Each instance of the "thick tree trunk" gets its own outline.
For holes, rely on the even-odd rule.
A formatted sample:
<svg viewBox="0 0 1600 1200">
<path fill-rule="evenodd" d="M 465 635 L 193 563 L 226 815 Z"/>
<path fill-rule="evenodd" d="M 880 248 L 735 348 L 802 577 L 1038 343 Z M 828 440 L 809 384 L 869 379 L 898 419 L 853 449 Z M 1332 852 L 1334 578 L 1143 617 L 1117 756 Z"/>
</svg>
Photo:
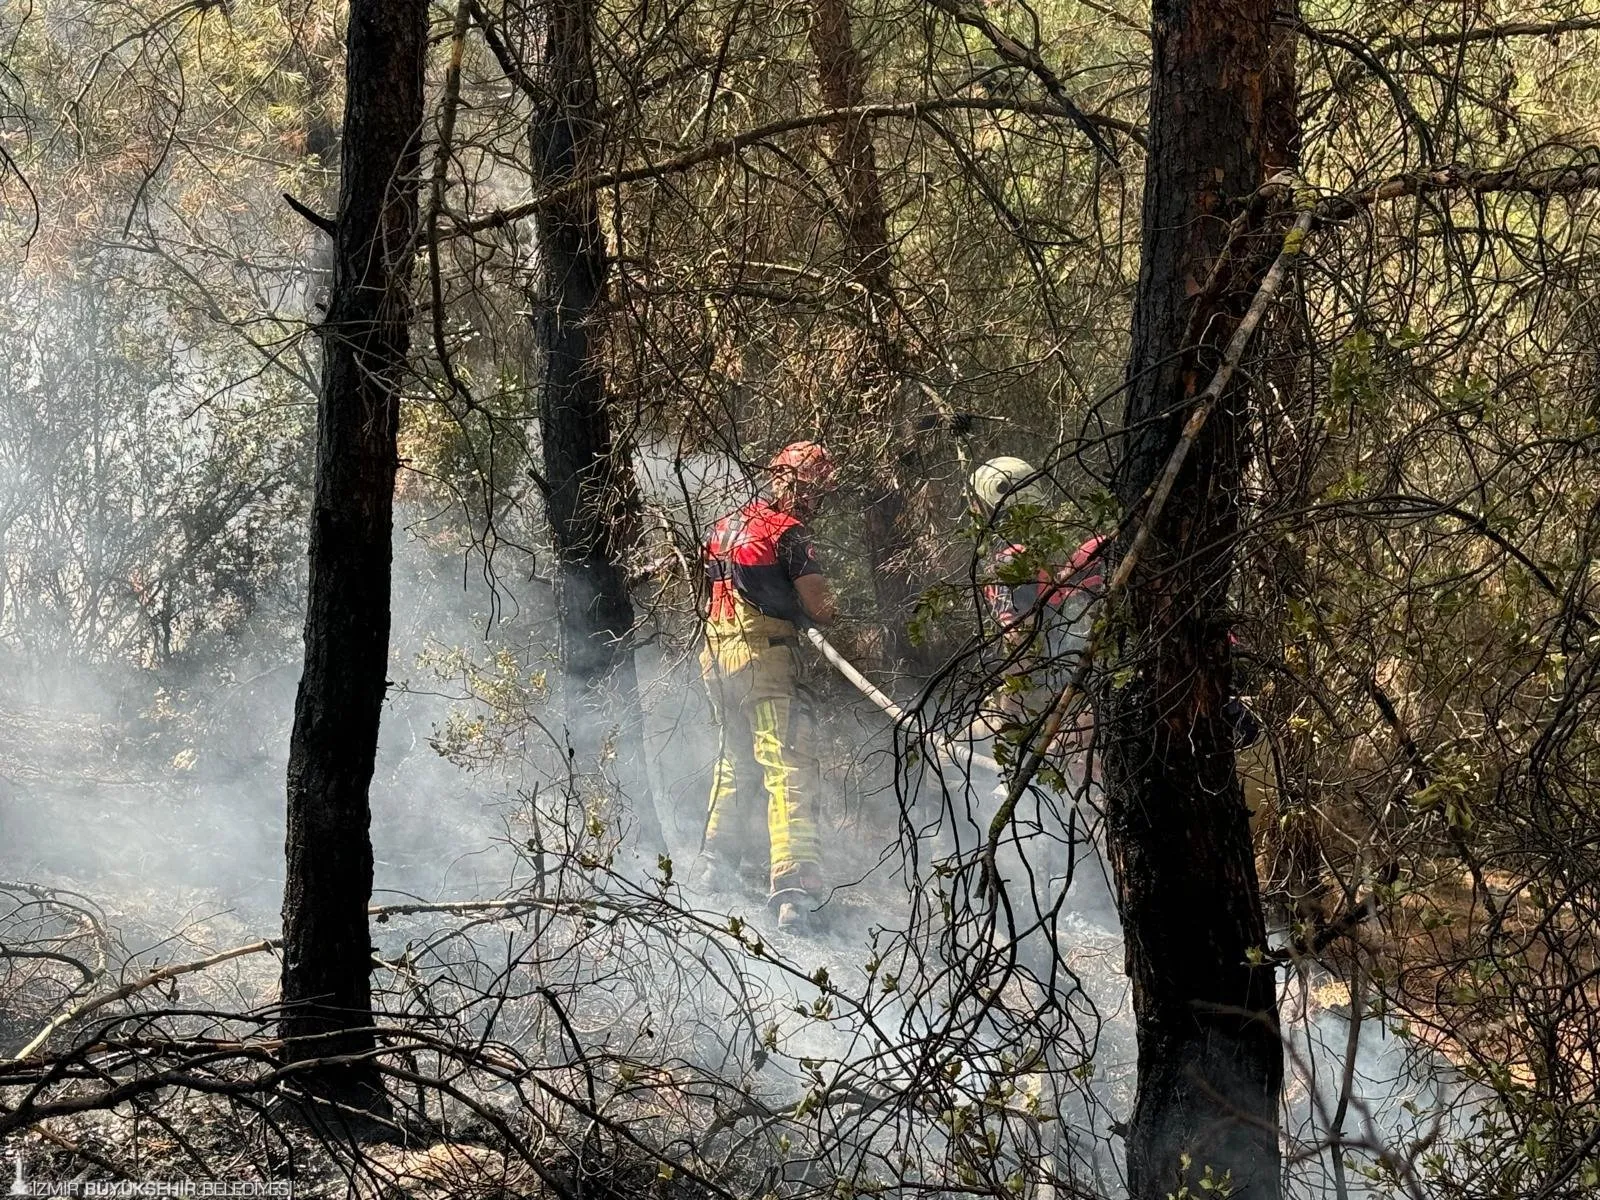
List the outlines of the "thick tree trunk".
<svg viewBox="0 0 1600 1200">
<path fill-rule="evenodd" d="M 834 171 L 839 184 L 846 248 L 853 282 L 860 286 L 867 309 L 868 325 L 862 341 L 864 392 L 890 395 L 894 409 L 888 418 L 899 421 L 899 381 L 911 365 L 900 331 L 892 288 L 892 257 L 887 212 L 868 121 L 848 121 L 830 126 Z M 905 495 L 921 468 L 907 429 L 904 447 L 885 486 L 868 496 L 864 532 L 877 606 L 895 657 L 913 656 L 906 632 L 918 586 L 908 567 L 911 543 L 905 524 L 909 516 Z M 824 104 L 830 109 L 859 107 L 865 103 L 866 68 L 854 41 L 846 0 L 813 0 L 809 36 Z"/>
<path fill-rule="evenodd" d="M 1119 661 L 1134 672 L 1101 698 L 1106 744 L 1108 825 L 1117 875 L 1139 1041 L 1138 1096 L 1127 1136 L 1130 1191 L 1135 1200 L 1162 1200 L 1179 1186 L 1185 1160 L 1189 1187 L 1231 1172 L 1235 1197 L 1277 1197 L 1279 1189 L 1277 1118 L 1282 1066 L 1273 969 L 1250 962 L 1267 940 L 1248 824 L 1223 705 L 1231 691 L 1228 603 L 1237 497 L 1246 452 L 1240 394 L 1225 395 L 1190 455 L 1129 587 L 1129 619 Z M 1154 54 L 1141 261 L 1129 365 L 1120 499 L 1134 513 L 1175 447 L 1192 399 L 1206 386 L 1259 272 L 1235 269 L 1220 290 L 1203 286 L 1227 241 L 1228 224 L 1262 180 L 1266 142 L 1263 113 L 1273 10 L 1272 0 L 1155 0 L 1153 15 Z M 1257 257 L 1238 245 L 1231 251 L 1241 263 Z"/>
<path fill-rule="evenodd" d="M 536 343 L 542 370 L 540 413 L 545 499 L 557 558 L 556 581 L 561 665 L 575 702 L 570 717 L 575 747 L 587 762 L 598 755 L 610 734 L 618 739 L 622 781 L 639 805 L 634 817 L 642 844 L 665 850 L 646 775 L 634 650 L 635 616 L 622 557 L 628 541 L 633 480 L 615 444 L 599 354 L 599 323 L 609 261 L 594 196 L 582 191 L 537 215 L 534 234 L 542 282 L 534 299 Z M 530 129 L 536 191 L 554 187 L 582 174 L 599 119 L 591 52 L 592 0 L 552 0 L 544 9 L 544 35 L 537 73 L 540 94 Z M 615 723 L 611 730 L 594 720 L 594 710 L 608 709 Z"/>
<path fill-rule="evenodd" d="M 426 0 L 352 0 L 348 29 L 347 88 L 333 286 L 325 323 L 304 659 L 290 747 L 281 1032 L 287 1061 L 361 1052 L 373 1046 L 368 918 L 373 869 L 368 796 L 387 681 L 392 521 L 399 381 L 409 349 L 410 279 L 417 220 L 418 136 L 422 121 L 427 15 Z M 368 1065 L 313 1076 L 316 1091 L 365 1103 L 382 1103 L 378 1074 Z"/>
</svg>

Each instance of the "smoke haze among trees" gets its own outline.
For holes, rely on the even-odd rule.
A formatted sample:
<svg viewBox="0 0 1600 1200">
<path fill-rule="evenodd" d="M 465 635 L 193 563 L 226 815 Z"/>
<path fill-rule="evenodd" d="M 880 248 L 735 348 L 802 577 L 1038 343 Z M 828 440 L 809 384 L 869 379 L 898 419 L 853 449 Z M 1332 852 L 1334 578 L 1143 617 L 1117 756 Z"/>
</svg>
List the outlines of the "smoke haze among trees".
<svg viewBox="0 0 1600 1200">
<path fill-rule="evenodd" d="M 849 0 L 0 0 L 0 1017 L 0 1138 L 26 1180 L 289 1180 L 306 1195 L 837 1196 L 1572 1198 L 1600 1193 L 1600 772 L 1595 757 L 1600 120 L 1600 10 L 1581 3 Z M 840 484 L 811 529 L 844 616 L 827 639 L 901 714 L 892 717 L 801 638 L 802 690 L 817 718 L 825 892 L 807 933 L 779 930 L 763 893 L 695 880 L 718 741 L 700 668 L 708 527 L 767 488 L 772 454 L 802 438 L 828 446 Z M 1103 583 L 1070 647 L 998 626 L 991 595 L 1057 572 L 1095 534 Z M 1025 458 L 1038 502 L 985 510 L 968 479 L 994 457 Z"/>
</svg>

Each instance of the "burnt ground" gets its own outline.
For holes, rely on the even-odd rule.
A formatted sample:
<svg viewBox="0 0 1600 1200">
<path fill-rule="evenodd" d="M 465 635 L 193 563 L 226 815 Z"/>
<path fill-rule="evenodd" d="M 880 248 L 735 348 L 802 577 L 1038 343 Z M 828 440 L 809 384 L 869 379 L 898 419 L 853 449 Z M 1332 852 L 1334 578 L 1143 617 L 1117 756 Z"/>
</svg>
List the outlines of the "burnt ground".
<svg viewBox="0 0 1600 1200">
<path fill-rule="evenodd" d="M 115 693 L 85 685 L 0 699 L 0 878 L 74 893 L 108 933 L 104 983 L 276 934 L 281 877 L 283 752 L 292 702 L 292 672 L 278 668 L 230 678 L 207 689 Z M 802 937 L 778 932 L 758 893 L 667 893 L 669 909 L 697 911 L 694 937 L 736 952 L 687 961 L 682 937 L 618 936 L 596 949 L 573 932 L 569 958 L 553 957 L 547 978 L 597 981 L 573 1015 L 580 1037 L 612 1054 L 646 1008 L 665 1033 L 645 1056 L 688 1079 L 724 1075 L 770 1108 L 795 1104 L 818 1062 L 852 1079 L 873 1071 L 888 1080 L 884 1041 L 911 1042 L 928 1027 L 942 964 L 935 929 L 921 943 L 925 993 L 887 996 L 868 963 L 915 914 L 883 722 L 849 693 L 823 685 L 828 790 L 824 811 L 832 894 L 816 929 Z M 418 688 L 390 703 L 373 791 L 378 902 L 471 900 L 504 895 L 511 880 L 527 881 L 528 857 L 520 851 L 533 772 L 466 772 L 443 761 L 428 744 L 449 702 Z M 1056 997 L 1069 996 L 1083 1031 L 1069 1040 L 1093 1065 L 1069 1093 L 1041 1093 L 1037 1074 L 1019 1084 L 1069 1114 L 1080 1178 L 1114 1194 L 1120 1146 L 1113 1129 L 1131 1107 L 1134 1051 L 1119 932 L 1109 895 L 1091 863 L 1064 903 L 1053 940 L 1061 958 Z M 26 1153 L 54 1170 L 164 1169 L 187 1174 L 199 1160 L 232 1160 L 274 1173 L 303 1168 L 306 1192 L 349 1190 L 336 1153 L 261 1133 L 258 1119 L 211 1097 L 179 1101 L 172 1131 L 103 1113 L 63 1126 L 29 1136 Z M 689 864 L 698 844 L 712 743 L 690 675 L 656 669 L 646 690 L 647 738 L 674 864 Z M 1291 1133 L 1315 1141 L 1319 1105 L 1337 1071 L 1349 1025 L 1333 997 L 1312 986 L 1286 988 L 1286 1016 L 1297 1031 L 1289 1091 Z M 396 1149 L 385 1162 L 418 1178 L 375 1190 L 462 1195 L 464 1171 L 492 1193 L 497 1170 L 509 1195 L 528 1188 L 502 1146 L 469 1144 L 463 1150 Z M 1398 1105 L 1408 1098 L 1430 1107 L 1441 1081 L 1417 1077 L 1408 1052 L 1372 1020 L 1362 1030 L 1359 1081 L 1374 1099 L 1363 1111 L 1374 1125 L 1398 1130 Z M 435 937 L 490 959 L 529 934 L 526 920 L 484 921 L 465 943 L 439 917 L 414 917 L 374 928 L 380 955 L 390 960 Z M 259 953 L 184 981 L 184 1000 L 242 1013 L 270 1002 L 276 988 L 276 959 Z M 0 1036 L 13 1053 L 61 1003 L 57 987 L 12 990 Z M 506 1004 L 497 1032 L 549 1047 L 530 1003 Z M 1047 997 L 1014 983 L 1004 997 L 1022 1028 Z M 935 835 L 919 848 L 922 896 L 932 884 L 928 867 L 951 843 Z M 998 1029 L 974 1033 L 972 1079 L 984 1071 L 983 1037 L 1003 1043 L 1014 1034 Z M 941 807 L 927 788 L 913 799 L 915 820 L 927 826 Z M 811 982 L 821 971 L 838 1001 L 824 1018 L 807 1012 L 826 991 Z M 991 781 L 975 780 L 969 800 L 982 820 Z M 13 946 L 25 931 L 14 910 L 3 938 Z M 725 930 L 735 917 L 745 932 L 731 940 Z M 613 984 L 624 975 L 635 982 L 625 996 Z M 866 999 L 870 1022 L 849 1006 Z M 742 988 L 744 1012 L 727 997 Z M 758 938 L 765 953 L 742 952 Z"/>
</svg>

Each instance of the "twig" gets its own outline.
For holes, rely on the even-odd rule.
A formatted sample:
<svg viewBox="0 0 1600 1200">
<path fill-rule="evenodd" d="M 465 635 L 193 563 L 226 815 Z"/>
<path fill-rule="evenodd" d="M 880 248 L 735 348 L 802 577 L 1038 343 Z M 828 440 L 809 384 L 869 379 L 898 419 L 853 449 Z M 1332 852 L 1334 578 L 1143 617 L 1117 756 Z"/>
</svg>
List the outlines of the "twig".
<svg viewBox="0 0 1600 1200">
<path fill-rule="evenodd" d="M 1463 44 L 1484 41 L 1500 40 L 1513 37 L 1541 37 L 1554 38 L 1563 33 L 1600 30 L 1600 17 L 1576 17 L 1549 22 L 1508 22 L 1462 31 L 1449 31 L 1413 36 L 1398 36 L 1372 50 L 1373 56 L 1381 58 L 1401 51 L 1444 46 L 1455 47 Z"/>
<path fill-rule="evenodd" d="M 182 976 L 199 972 L 232 960 L 281 948 L 282 938 L 272 938 L 245 944 L 193 961 L 169 964 L 111 990 L 89 998 L 65 1010 L 50 1021 L 14 1056 L 0 1060 L 0 1066 L 16 1065 L 36 1054 L 54 1033 L 70 1023 L 119 1001 Z M 508 899 L 370 906 L 366 912 L 378 923 L 386 923 L 391 917 L 426 913 L 459 914 L 493 912 L 513 913 L 538 909 L 592 916 L 595 909 L 616 907 L 600 901 L 561 901 L 537 898 Z"/>
<path fill-rule="evenodd" d="M 1600 188 L 1600 164 L 1528 169 L 1520 165 L 1488 169 L 1477 169 L 1456 165 L 1395 175 L 1374 185 L 1331 196 L 1319 202 L 1312 211 L 1317 223 L 1344 219 L 1386 200 L 1458 191 L 1476 195 L 1510 192 L 1543 196 L 1566 195 Z M 1267 194 L 1277 191 L 1287 191 L 1292 185 L 1276 182 L 1263 191 Z"/>
<path fill-rule="evenodd" d="M 445 324 L 446 309 L 437 232 L 448 186 L 448 171 L 459 105 L 465 41 L 470 15 L 469 0 L 459 0 L 452 29 L 451 51 L 445 77 L 438 128 L 438 138 L 431 177 L 429 201 L 425 217 L 426 241 L 428 251 L 431 304 L 431 327 L 436 356 L 452 392 L 463 397 L 469 410 L 477 408 L 474 397 L 459 377 L 447 342 Z"/>
<path fill-rule="evenodd" d="M 52 951 L 32 950 L 9 946 L 0 942 L 0 960 L 19 959 L 31 959 L 55 962 L 69 966 L 80 974 L 85 985 L 93 984 L 96 976 L 85 964 L 67 955 Z"/>
<path fill-rule="evenodd" d="M 969 11 L 955 0 L 928 0 L 932 6 L 947 14 L 958 23 L 980 32 L 1004 60 L 1027 71 L 1035 77 L 1046 91 L 1098 151 L 1114 165 L 1119 165 L 1116 153 L 1086 114 L 1071 100 L 1059 78 L 1036 50 L 1022 45 L 999 28 L 980 12 Z"/>
<path fill-rule="evenodd" d="M 337 237 L 338 227 L 336 221 L 318 213 L 289 193 L 285 192 L 282 197 L 292 210 L 301 216 L 315 227 L 331 237 Z"/>
<path fill-rule="evenodd" d="M 281 947 L 283 939 L 267 939 L 220 952 L 207 958 L 186 963 L 168 965 L 110 991 L 88 999 L 66 1010 L 53 1019 L 15 1055 L 0 1062 L 11 1064 L 23 1061 L 37 1052 L 54 1032 L 69 1023 L 138 992 L 185 975 L 204 970 L 224 962 Z"/>
<path fill-rule="evenodd" d="M 1350 996 L 1350 1012 L 1339 1096 L 1335 1110 L 1329 1123 L 1329 1141 L 1337 1200 L 1349 1200 L 1344 1165 L 1344 1138 L 1343 1127 L 1353 1092 L 1364 1006 L 1364 974 L 1358 957 L 1355 962 L 1349 986 Z"/>
<path fill-rule="evenodd" d="M 71 1154 L 78 1156 L 100 1168 L 122 1179 L 134 1178 L 127 1171 L 112 1160 L 39 1124 L 31 1131 L 46 1141 Z"/>
</svg>

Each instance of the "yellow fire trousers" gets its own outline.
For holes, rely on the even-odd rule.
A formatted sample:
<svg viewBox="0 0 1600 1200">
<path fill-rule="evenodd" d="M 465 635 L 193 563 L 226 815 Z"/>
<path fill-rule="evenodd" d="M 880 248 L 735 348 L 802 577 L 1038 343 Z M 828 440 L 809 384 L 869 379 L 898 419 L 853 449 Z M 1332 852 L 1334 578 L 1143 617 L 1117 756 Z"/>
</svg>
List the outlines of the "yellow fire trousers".
<svg viewBox="0 0 1600 1200">
<path fill-rule="evenodd" d="M 703 850 L 709 856 L 732 865 L 759 855 L 758 797 L 765 793 L 769 882 L 773 893 L 788 889 L 815 891 L 821 886 L 818 811 L 820 768 L 814 748 L 813 714 L 798 685 L 794 649 L 789 645 L 719 644 L 714 636 L 701 661 L 719 734 L 719 752 L 713 775 Z M 741 664 L 730 671 L 729 661 Z"/>
</svg>

